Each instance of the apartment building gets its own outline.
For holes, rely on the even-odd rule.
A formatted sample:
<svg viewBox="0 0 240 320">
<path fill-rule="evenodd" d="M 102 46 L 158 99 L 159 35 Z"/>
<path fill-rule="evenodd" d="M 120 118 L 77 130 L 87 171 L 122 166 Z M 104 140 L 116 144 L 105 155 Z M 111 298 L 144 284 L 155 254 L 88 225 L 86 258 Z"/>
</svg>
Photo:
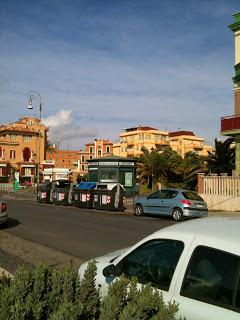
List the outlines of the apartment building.
<svg viewBox="0 0 240 320">
<path fill-rule="evenodd" d="M 120 135 L 120 142 L 113 145 L 113 154 L 117 156 L 124 157 L 134 157 L 140 155 L 142 147 L 144 147 L 150 151 L 157 148 L 159 150 L 166 146 L 169 146 L 169 139 L 168 132 L 159 130 L 151 127 L 138 125 L 138 127 L 134 127 L 125 129 Z"/>
<path fill-rule="evenodd" d="M 94 142 L 88 143 L 85 146 L 85 151 L 81 151 L 79 152 L 80 156 L 80 175 L 86 175 L 88 171 L 88 164 L 87 160 L 93 159 L 96 158 L 101 158 L 112 155 L 113 153 L 113 142 L 107 139 L 95 139 Z"/>
<path fill-rule="evenodd" d="M 85 146 L 85 150 L 65 150 L 55 149 L 48 151 L 46 155 L 46 159 L 43 164 L 43 168 L 45 169 L 45 172 L 50 180 L 49 176 L 52 171 L 48 169 L 69 169 L 73 177 L 74 181 L 78 175 L 83 176 L 88 173 L 88 164 L 87 160 L 95 158 L 100 158 L 112 155 L 113 149 L 113 144 L 110 140 L 104 139 L 95 139 L 94 142 L 88 143 Z M 56 170 L 52 170 L 53 174 Z"/>
<path fill-rule="evenodd" d="M 2 182 L 6 182 L 10 179 L 14 180 L 14 172 L 18 170 L 21 182 L 28 180 L 33 182 L 37 174 L 37 169 L 41 170 L 41 164 L 45 156 L 45 148 L 47 127 L 41 123 L 41 122 L 38 118 L 28 117 L 23 117 L 16 122 L 0 126 L 0 179 Z"/>
<path fill-rule="evenodd" d="M 205 142 L 204 138 L 195 136 L 194 132 L 188 131 L 176 131 L 174 132 L 169 132 L 169 137 L 170 147 L 179 154 L 183 159 L 187 152 L 194 152 L 199 155 L 206 156 L 208 155 L 208 152 L 212 152 L 214 148 L 210 145 L 205 144 Z"/>
</svg>

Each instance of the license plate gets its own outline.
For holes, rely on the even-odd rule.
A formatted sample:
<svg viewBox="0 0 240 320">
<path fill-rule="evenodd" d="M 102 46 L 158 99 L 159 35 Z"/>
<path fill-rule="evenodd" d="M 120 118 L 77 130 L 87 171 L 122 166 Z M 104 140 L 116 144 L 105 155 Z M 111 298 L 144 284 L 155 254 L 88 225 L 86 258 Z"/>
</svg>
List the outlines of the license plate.
<svg viewBox="0 0 240 320">
<path fill-rule="evenodd" d="M 205 205 L 202 204 L 196 204 L 196 207 L 201 208 Z"/>
</svg>

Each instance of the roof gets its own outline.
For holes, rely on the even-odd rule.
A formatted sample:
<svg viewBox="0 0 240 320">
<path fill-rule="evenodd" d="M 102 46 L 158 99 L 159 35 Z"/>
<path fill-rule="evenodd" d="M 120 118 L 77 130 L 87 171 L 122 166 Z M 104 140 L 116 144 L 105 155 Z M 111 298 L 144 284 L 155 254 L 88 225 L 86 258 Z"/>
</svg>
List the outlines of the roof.
<svg viewBox="0 0 240 320">
<path fill-rule="evenodd" d="M 126 128 L 125 127 L 124 132 L 128 132 L 140 130 L 145 131 L 154 130 L 158 130 L 158 129 L 147 126 L 143 126 L 139 125 L 138 127 Z"/>
<path fill-rule="evenodd" d="M 240 254 L 240 216 L 232 215 L 233 216 L 221 217 L 210 217 L 191 220 L 168 227 L 157 231 L 154 235 L 161 236 L 166 232 L 168 233 L 178 234 L 180 238 L 186 235 L 194 237 L 208 239 L 210 243 L 210 241 L 215 241 L 216 245 L 220 247 L 224 245 L 232 247 L 234 246 L 238 248 Z"/>
<path fill-rule="evenodd" d="M 195 136 L 195 134 L 193 132 L 189 131 L 176 131 L 172 132 L 169 132 L 169 137 L 184 136 L 182 135 L 187 136 Z"/>
<path fill-rule="evenodd" d="M 136 161 L 135 159 L 131 158 L 123 157 L 112 155 L 111 156 L 107 156 L 98 158 L 95 158 L 87 160 L 88 162 L 103 161 L 108 160 L 106 161 L 113 160 L 118 160 L 130 162 L 131 161 Z"/>
</svg>

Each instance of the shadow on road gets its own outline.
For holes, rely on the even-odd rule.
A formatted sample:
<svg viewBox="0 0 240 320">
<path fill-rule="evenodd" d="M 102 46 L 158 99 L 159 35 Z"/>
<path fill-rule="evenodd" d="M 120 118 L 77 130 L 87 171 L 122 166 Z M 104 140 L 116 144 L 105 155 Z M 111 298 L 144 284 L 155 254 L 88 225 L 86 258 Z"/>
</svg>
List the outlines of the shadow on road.
<svg viewBox="0 0 240 320">
<path fill-rule="evenodd" d="M 4 228 L 7 229 L 13 228 L 20 224 L 20 221 L 16 219 L 12 218 L 8 218 L 8 223 L 6 227 Z"/>
</svg>

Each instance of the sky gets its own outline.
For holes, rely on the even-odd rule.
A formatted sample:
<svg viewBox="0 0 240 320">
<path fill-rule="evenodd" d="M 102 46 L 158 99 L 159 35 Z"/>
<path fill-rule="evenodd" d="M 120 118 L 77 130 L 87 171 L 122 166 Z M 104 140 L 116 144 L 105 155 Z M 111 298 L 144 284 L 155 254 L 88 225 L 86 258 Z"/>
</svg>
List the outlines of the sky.
<svg viewBox="0 0 240 320">
<path fill-rule="evenodd" d="M 0 0 L 0 123 L 4 124 L 16 121 L 23 116 L 39 116 L 39 94 L 33 93 L 33 110 L 28 110 L 28 100 L 32 89 L 40 94 L 42 105 L 42 119 L 49 128 L 49 139 L 64 149 L 84 149 L 84 144 L 97 139 L 109 139 L 116 143 L 123 129 L 140 125 L 168 131 L 187 130 L 213 144 L 215 137 L 220 138 L 220 121 L 222 116 L 232 115 L 234 111 L 233 101 L 234 51 L 234 43 L 233 34 L 227 26 L 233 22 L 232 14 L 240 11 L 240 0 L 55 0 Z"/>
</svg>

